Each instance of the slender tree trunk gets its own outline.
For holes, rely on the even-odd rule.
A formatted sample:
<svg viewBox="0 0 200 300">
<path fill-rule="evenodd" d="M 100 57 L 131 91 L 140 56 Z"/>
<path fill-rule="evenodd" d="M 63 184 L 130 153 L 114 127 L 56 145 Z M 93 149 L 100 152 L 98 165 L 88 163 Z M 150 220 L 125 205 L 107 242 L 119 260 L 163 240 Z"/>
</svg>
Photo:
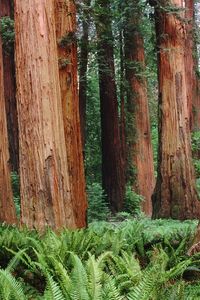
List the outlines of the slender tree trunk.
<svg viewBox="0 0 200 300">
<path fill-rule="evenodd" d="M 68 0 L 59 1 L 55 0 L 55 7 L 56 31 L 58 45 L 59 75 L 60 79 L 61 95 L 63 112 L 63 116 L 66 146 L 69 169 L 69 173 L 71 192 L 71 198 L 74 205 L 74 212 L 76 223 L 79 228 L 86 226 L 86 210 L 87 206 L 86 201 L 85 180 L 82 150 L 79 109 L 79 103 L 77 85 L 77 48 L 75 36 L 76 26 L 76 9 L 74 1 Z"/>
<path fill-rule="evenodd" d="M 155 184 L 154 170 L 152 145 L 151 140 L 150 123 L 148 103 L 147 92 L 147 83 L 144 76 L 145 64 L 144 41 L 139 27 L 140 25 L 141 13 L 136 3 L 129 3 L 129 9 L 127 13 L 127 21 L 125 33 L 125 46 L 126 68 L 127 81 L 129 84 L 127 99 L 128 103 L 128 135 L 127 139 L 128 143 L 128 163 L 134 170 L 134 175 L 129 178 L 133 184 L 133 189 L 135 190 L 144 197 L 143 210 L 147 215 L 151 215 L 152 211 L 152 205 L 151 198 Z"/>
<path fill-rule="evenodd" d="M 4 75 L 4 92 L 6 107 L 8 134 L 9 142 L 10 162 L 12 170 L 18 172 L 19 166 L 19 158 L 18 125 L 17 117 L 16 96 L 15 71 L 14 58 L 14 48 L 9 51 L 3 47 L 3 53 Z M 2 0 L 0 3 L 0 17 L 4 17 L 6 16 L 11 17 L 12 13 L 12 8 L 11 1 L 7 0 Z"/>
<path fill-rule="evenodd" d="M 186 74 L 191 74 L 187 71 L 190 70 L 191 66 L 193 67 L 192 80 L 193 78 L 193 84 L 190 83 L 189 88 L 192 88 L 193 95 L 192 102 L 192 110 L 191 125 L 192 131 L 199 131 L 200 129 L 200 80 L 199 75 L 197 75 L 199 69 L 198 62 L 198 57 L 196 41 L 194 37 L 195 35 L 195 30 L 194 32 L 195 24 L 195 23 L 194 0 L 187 0 L 186 2 L 185 0 L 186 10 L 186 19 L 188 24 L 187 27 L 187 36 L 185 54 L 186 52 L 186 61 L 190 56 L 191 58 L 191 62 L 188 62 L 188 66 L 186 66 Z M 195 155 L 195 156 L 200 158 L 200 150 L 193 154 Z"/>
<path fill-rule="evenodd" d="M 195 55 L 195 48 L 196 48 L 194 36 L 195 36 L 194 27 L 195 29 L 194 19 L 195 15 L 194 14 L 194 0 L 186 0 L 185 3 L 185 11 L 186 29 L 185 52 L 185 64 L 187 88 L 187 96 L 188 106 L 190 117 L 190 125 L 191 131 L 195 132 L 200 130 L 200 81 L 196 73 L 198 69 L 198 59 Z M 200 149 L 193 152 L 193 156 L 200 159 Z"/>
<path fill-rule="evenodd" d="M 169 7 L 166 0 L 160 2 L 164 8 L 156 7 L 156 22 L 157 44 L 159 51 L 158 57 L 159 69 L 158 75 L 159 79 L 159 154 L 157 183 L 153 197 L 153 217 L 163 217 L 181 219 L 191 219 L 200 217 L 200 205 L 195 187 L 195 179 L 192 161 L 190 135 L 189 114 L 187 99 L 187 93 L 184 52 L 185 50 L 185 24 L 183 20 L 184 13 L 182 0 L 172 0 Z M 170 14 L 167 10 L 171 9 L 173 5 L 176 12 L 171 11 Z"/>
<path fill-rule="evenodd" d="M 85 0 L 84 3 L 86 6 L 83 10 L 82 15 L 83 13 L 82 20 L 82 31 L 83 29 L 82 36 L 80 42 L 80 63 L 79 74 L 80 78 L 79 83 L 79 101 L 80 115 L 81 129 L 82 141 L 83 149 L 84 151 L 85 141 L 86 120 L 86 116 L 87 94 L 87 69 L 88 65 L 89 45 L 88 35 L 89 31 L 89 14 L 88 9 L 90 5 L 90 0 Z"/>
<path fill-rule="evenodd" d="M 73 208 L 72 197 L 70 187 L 69 169 L 67 163 L 63 118 L 59 79 L 58 60 L 55 30 L 54 0 L 35 0 L 34 2 L 27 0 L 15 0 L 15 23 L 16 45 L 16 67 L 17 89 L 17 99 L 19 120 L 20 156 L 21 205 L 21 223 L 31 228 L 35 228 L 42 230 L 47 226 L 57 229 L 65 226 L 69 228 L 76 227 Z"/>
<path fill-rule="evenodd" d="M 6 116 L 5 105 L 4 89 L 3 76 L 3 66 L 2 47 L 1 36 L 0 38 L 0 108 L 1 106 L 0 113 L 0 169 L 0 222 L 5 222 L 9 224 L 13 224 L 17 222 L 15 207 L 13 200 L 13 197 L 11 183 L 9 163 L 8 141 L 7 128 Z"/>
<path fill-rule="evenodd" d="M 119 39 L 120 47 L 120 137 L 121 143 L 122 159 L 123 167 L 125 173 L 126 167 L 126 137 L 125 133 L 126 129 L 126 121 L 125 102 L 125 75 L 124 56 L 124 44 L 123 35 L 123 31 L 121 28 L 120 33 Z"/>
<path fill-rule="evenodd" d="M 98 52 L 99 74 L 100 97 L 101 111 L 102 148 L 102 176 L 103 188 L 107 195 L 110 206 L 113 212 L 117 212 L 121 210 L 123 206 L 124 193 L 125 187 L 125 181 L 121 149 L 118 113 L 118 107 L 116 90 L 114 64 L 113 45 L 112 26 L 111 28 L 110 4 L 108 0 L 99 0 L 97 3 L 97 9 L 101 7 L 101 12 L 98 11 L 98 16 L 96 16 L 96 26 L 98 42 Z"/>
<path fill-rule="evenodd" d="M 185 24 L 186 29 L 185 50 L 185 69 L 187 88 L 187 98 L 188 108 L 190 120 L 190 125 L 191 131 L 194 126 L 194 122 L 193 107 L 195 100 L 197 89 L 196 91 L 197 86 L 196 73 L 195 75 L 194 52 L 194 1 L 192 0 L 189 0 L 185 1 L 185 14 L 186 26 Z"/>
</svg>

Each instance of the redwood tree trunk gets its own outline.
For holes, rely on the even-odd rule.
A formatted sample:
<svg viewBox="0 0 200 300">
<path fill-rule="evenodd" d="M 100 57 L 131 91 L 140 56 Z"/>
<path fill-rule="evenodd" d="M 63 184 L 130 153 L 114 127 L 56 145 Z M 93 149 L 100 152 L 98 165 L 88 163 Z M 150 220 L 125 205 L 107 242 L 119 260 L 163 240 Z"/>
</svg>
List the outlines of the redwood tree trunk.
<svg viewBox="0 0 200 300">
<path fill-rule="evenodd" d="M 157 183 L 153 197 L 153 217 L 163 217 L 181 219 L 200 218 L 200 205 L 195 187 L 195 180 L 191 154 L 190 130 L 189 123 L 189 112 L 187 102 L 187 91 L 184 54 L 185 46 L 185 24 L 183 19 L 184 15 L 184 10 L 177 11 L 177 8 L 183 9 L 182 0 L 173 0 L 170 4 L 175 6 L 176 10 L 176 14 L 167 12 L 167 5 L 168 1 L 159 1 L 165 9 L 156 7 L 156 20 L 157 46 L 159 50 L 158 58 L 159 70 L 159 154 Z"/>
<path fill-rule="evenodd" d="M 89 12 L 88 10 L 90 3 L 91 0 L 85 0 L 84 3 L 86 6 L 83 10 L 82 15 L 83 13 L 82 20 L 82 36 L 80 42 L 80 63 L 79 74 L 80 78 L 79 83 L 79 101 L 80 115 L 81 131 L 82 141 L 83 151 L 84 149 L 85 141 L 86 119 L 86 115 L 87 93 L 87 69 L 88 65 L 89 45 L 88 35 L 89 33 Z"/>
<path fill-rule="evenodd" d="M 21 204 L 21 223 L 31 228 L 35 228 L 42 230 L 47 226 L 57 229 L 65 226 L 69 228 L 76 228 L 70 185 L 69 170 L 67 162 L 62 109 L 59 78 L 57 47 L 56 42 L 55 27 L 54 0 L 37 0 L 33 1 L 25 0 L 15 0 L 16 65 L 18 116 L 19 114 L 20 162 Z"/>
<path fill-rule="evenodd" d="M 127 136 L 128 148 L 127 146 L 128 154 L 128 165 L 134 168 L 134 175 L 130 174 L 129 178 L 132 183 L 133 188 L 136 192 L 144 197 L 143 210 L 147 215 L 151 215 L 152 211 L 152 205 L 151 198 L 155 184 L 154 170 L 152 145 L 151 140 L 150 123 L 148 103 L 147 92 L 147 83 L 144 76 L 145 68 L 145 62 L 144 43 L 142 35 L 139 28 L 141 20 L 141 12 L 138 4 L 134 2 L 128 2 L 129 10 L 127 10 L 127 21 L 125 27 L 125 46 L 126 68 L 127 81 L 129 85 L 127 96 L 128 106 L 128 127 Z"/>
<path fill-rule="evenodd" d="M 102 176 L 103 188 L 105 191 L 111 208 L 113 212 L 117 212 L 121 210 L 123 206 L 124 191 L 125 187 L 125 181 L 121 149 L 118 113 L 118 107 L 116 90 L 114 66 L 113 45 L 113 41 L 110 10 L 110 4 L 108 0 L 99 0 L 97 8 L 101 8 L 101 11 L 98 10 L 98 15 L 96 18 L 96 26 L 98 42 L 98 52 L 99 74 L 100 99 L 101 111 L 102 148 Z"/>
<path fill-rule="evenodd" d="M 196 47 L 194 36 L 195 35 L 194 28 L 195 27 L 194 20 L 195 15 L 194 12 L 194 0 L 186 0 L 185 3 L 185 9 L 186 31 L 185 54 L 185 68 L 186 72 L 187 92 L 187 96 L 188 106 L 190 117 L 190 125 L 191 131 L 195 132 L 200 130 L 200 81 L 197 75 L 198 65 L 198 61 Z M 200 158 L 200 149 L 193 151 L 193 157 Z"/>
<path fill-rule="evenodd" d="M 3 74 L 3 66 L 2 49 L 1 36 L 0 39 L 0 108 L 1 106 L 0 113 L 0 169 L 0 222 L 5 222 L 9 224 L 13 224 L 17 222 L 15 207 L 13 199 L 10 174 L 9 161 L 8 143 L 7 126 L 6 118 L 5 103 L 4 91 Z"/>
<path fill-rule="evenodd" d="M 191 97 L 190 95 L 192 101 L 191 106 L 191 127 L 192 131 L 199 131 L 200 129 L 200 80 L 199 75 L 196 74 L 199 68 L 198 64 L 198 60 L 197 47 L 196 42 L 194 38 L 195 34 L 194 30 L 195 24 L 194 0 L 187 0 L 186 2 L 185 0 L 186 11 L 186 15 L 185 17 L 187 21 L 187 35 L 185 51 L 186 65 L 186 73 L 188 77 L 189 75 L 192 81 L 192 83 L 190 80 L 189 85 L 189 91 L 191 91 Z M 200 150 L 193 154 L 200 158 Z"/>
<path fill-rule="evenodd" d="M 71 199 L 74 206 L 74 212 L 76 223 L 79 228 L 86 226 L 86 209 L 87 207 L 86 200 L 85 181 L 82 148 L 80 125 L 79 106 L 79 102 L 77 86 L 77 48 L 75 36 L 76 26 L 76 8 L 74 2 L 70 0 L 56 1 L 55 0 L 55 7 L 56 31 L 58 45 L 59 73 L 60 80 L 61 96 L 62 101 L 63 117 L 65 136 L 65 140 L 67 152 L 67 157 L 69 169 L 69 174 L 71 193 Z"/>
<path fill-rule="evenodd" d="M 14 53 L 14 48 L 9 51 L 3 47 L 3 53 L 4 75 L 4 92 L 6 107 L 7 120 L 8 132 L 9 143 L 10 161 L 12 170 L 18 172 L 19 166 L 19 153 L 18 130 L 17 112 L 16 101 L 16 93 L 15 76 Z M 7 0 L 2 0 L 0 3 L 0 17 L 6 17 L 4 16 L 12 17 L 12 6 L 11 1 Z"/>
</svg>

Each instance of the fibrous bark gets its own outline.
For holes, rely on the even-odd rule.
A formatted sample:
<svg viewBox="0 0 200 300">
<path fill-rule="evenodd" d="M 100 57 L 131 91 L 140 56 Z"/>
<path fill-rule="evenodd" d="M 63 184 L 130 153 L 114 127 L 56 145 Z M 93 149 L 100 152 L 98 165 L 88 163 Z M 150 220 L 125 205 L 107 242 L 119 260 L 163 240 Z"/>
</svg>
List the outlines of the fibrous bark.
<svg viewBox="0 0 200 300">
<path fill-rule="evenodd" d="M 35 228 L 42 230 L 47 226 L 57 229 L 65 226 L 73 229 L 76 225 L 69 181 L 69 171 L 67 163 L 64 129 L 59 77 L 58 62 L 55 28 L 55 9 L 53 0 L 37 0 L 33 1 L 25 0 L 15 0 L 15 10 L 16 60 L 17 97 L 19 124 L 20 170 L 21 204 L 21 223 L 31 228 Z"/>
<path fill-rule="evenodd" d="M 9 158 L 8 145 L 7 124 L 6 120 L 5 101 L 4 93 L 3 70 L 3 66 L 2 47 L 1 36 L 0 39 L 0 109 L 0 148 L 0 222 L 5 222 L 9 224 L 13 224 L 17 222 L 15 207 L 13 200 L 13 197 L 11 184 L 10 171 Z"/>
<path fill-rule="evenodd" d="M 158 74 L 159 82 L 159 154 L 157 183 L 153 197 L 153 217 L 162 217 L 182 219 L 199 218 L 200 214 L 200 206 L 195 186 L 195 182 L 194 171 L 192 163 L 189 118 L 190 120 L 187 98 L 187 89 L 185 69 L 185 58 L 184 60 L 186 31 L 185 24 L 183 19 L 184 15 L 183 2 L 180 0 L 174 0 L 170 2 L 170 7 L 168 1 L 160 1 L 156 7 L 156 26 L 158 54 L 158 62 L 159 70 Z"/>
<path fill-rule="evenodd" d="M 77 85 L 77 48 L 75 35 L 76 27 L 76 9 L 74 1 L 68 0 L 59 1 L 55 0 L 55 7 L 56 31 L 58 49 L 59 72 L 61 92 L 65 138 L 67 153 L 71 194 L 71 199 L 74 206 L 74 212 L 76 223 L 79 228 L 86 226 L 86 209 L 87 207 L 86 200 L 85 181 L 82 148 L 80 127 L 79 104 Z"/>
<path fill-rule="evenodd" d="M 18 130 L 17 112 L 16 101 L 16 91 L 15 76 L 14 53 L 13 49 L 9 51 L 3 46 L 3 50 L 4 80 L 4 93 L 6 106 L 7 122 L 8 130 L 9 146 L 10 158 L 11 170 L 18 172 L 19 166 L 19 153 Z M 2 0 L 0 3 L 0 17 L 12 17 L 12 6 L 11 1 L 7 0 Z"/>
<path fill-rule="evenodd" d="M 102 176 L 103 188 L 108 198 L 108 201 L 113 212 L 116 212 L 121 210 L 123 206 L 123 202 L 125 185 L 124 171 L 121 150 L 118 111 L 118 104 L 117 99 L 115 78 L 113 48 L 113 39 L 111 23 L 110 8 L 110 3 L 106 0 L 99 0 L 97 3 L 96 28 L 97 33 L 99 74 L 100 99 L 101 113 L 102 150 Z"/>
<path fill-rule="evenodd" d="M 125 35 L 125 46 L 126 68 L 126 78 L 129 85 L 127 96 L 128 118 L 127 142 L 128 160 L 128 166 L 134 168 L 134 176 L 129 174 L 129 179 L 132 183 L 133 189 L 139 194 L 144 197 L 143 206 L 143 210 L 147 215 L 151 215 L 152 211 L 152 205 L 151 198 L 155 184 L 154 170 L 152 145 L 151 140 L 150 123 L 148 103 L 147 92 L 147 82 L 144 74 L 145 70 L 145 62 L 144 43 L 142 34 L 140 30 L 141 14 L 140 8 L 138 6 L 135 2 L 128 2 L 129 9 L 126 14 Z"/>
</svg>

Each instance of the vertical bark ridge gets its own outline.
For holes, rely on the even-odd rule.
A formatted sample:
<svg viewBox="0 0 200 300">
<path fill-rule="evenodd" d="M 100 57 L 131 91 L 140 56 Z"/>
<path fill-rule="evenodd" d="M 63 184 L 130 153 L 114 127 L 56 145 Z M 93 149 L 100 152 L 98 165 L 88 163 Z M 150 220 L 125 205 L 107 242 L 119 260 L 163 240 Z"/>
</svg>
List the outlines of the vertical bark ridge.
<svg viewBox="0 0 200 300">
<path fill-rule="evenodd" d="M 10 162 L 8 147 L 8 143 L 7 124 L 6 120 L 5 101 L 4 93 L 3 70 L 3 65 L 2 48 L 1 35 L 0 38 L 0 109 L 0 148 L 0 222 L 5 222 L 9 224 L 13 224 L 17 223 L 16 211 L 15 208 L 12 191 L 10 173 L 10 166 L 9 162 Z"/>
<path fill-rule="evenodd" d="M 65 140 L 67 152 L 67 157 L 69 169 L 69 174 L 71 194 L 73 204 L 77 227 L 86 227 L 86 211 L 87 205 L 86 200 L 85 181 L 83 159 L 80 124 L 79 103 L 77 81 L 77 49 L 75 33 L 76 31 L 76 8 L 74 2 L 70 0 L 64 1 L 55 1 L 56 37 L 57 35 L 58 51 L 59 73 L 61 92 L 61 96 L 63 112 L 63 117 L 65 136 Z"/>
<path fill-rule="evenodd" d="M 16 63 L 17 93 L 17 102 L 19 119 L 20 167 L 21 205 L 21 224 L 33 228 L 43 230 L 47 226 L 57 229 L 65 226 L 69 228 L 74 228 L 76 227 L 69 181 L 69 171 L 67 162 L 62 107 L 60 91 L 57 49 L 55 29 L 54 0 L 35 1 L 25 0 L 15 0 L 15 5 Z"/>
</svg>

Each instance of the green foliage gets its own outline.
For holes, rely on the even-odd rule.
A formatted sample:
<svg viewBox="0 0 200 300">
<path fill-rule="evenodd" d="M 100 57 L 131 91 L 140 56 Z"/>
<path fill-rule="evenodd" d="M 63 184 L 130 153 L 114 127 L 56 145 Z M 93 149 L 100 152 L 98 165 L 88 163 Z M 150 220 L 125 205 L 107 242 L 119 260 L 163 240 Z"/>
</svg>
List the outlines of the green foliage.
<svg viewBox="0 0 200 300">
<path fill-rule="evenodd" d="M 108 206 L 106 202 L 106 197 L 102 188 L 100 184 L 98 183 L 91 183 L 93 184 L 88 184 L 87 188 L 88 202 L 88 220 L 89 222 L 97 220 L 107 220 L 111 212 L 109 211 Z"/>
<path fill-rule="evenodd" d="M 20 215 L 20 194 L 19 185 L 20 187 L 19 180 L 19 176 L 16 172 L 12 172 L 11 175 L 12 188 L 13 192 L 14 202 L 16 207 L 16 211 L 18 218 Z"/>
<path fill-rule="evenodd" d="M 88 74 L 87 78 L 88 82 L 87 99 L 87 114 L 86 121 L 87 119 L 86 132 L 85 158 L 85 168 L 87 183 L 89 184 L 93 182 L 101 182 L 101 160 L 102 162 L 101 153 L 101 136 L 100 113 L 99 87 L 98 79 L 97 64 L 96 55 L 91 55 L 91 56 L 88 68 Z"/>
<path fill-rule="evenodd" d="M 4 51 L 9 54 L 14 52 L 14 40 L 15 36 L 14 27 L 14 22 L 11 18 L 6 16 L 7 17 L 2 17 L 0 20 L 0 33 L 2 38 L 3 46 Z"/>
<path fill-rule="evenodd" d="M 133 191 L 131 186 L 129 184 L 126 188 L 125 201 L 125 211 L 133 215 L 137 216 L 141 214 L 141 206 L 143 200 L 144 202 L 144 198 L 140 195 L 139 195 Z"/>
<path fill-rule="evenodd" d="M 200 131 L 196 131 L 192 133 L 192 148 L 193 152 L 195 152 L 199 151 L 200 147 Z"/>
<path fill-rule="evenodd" d="M 69 46 L 73 43 L 76 42 L 76 36 L 74 32 L 70 32 L 68 33 L 61 38 L 58 42 L 59 47 L 64 48 L 68 47 Z"/>
<path fill-rule="evenodd" d="M 189 300 L 192 295 L 198 295 L 197 288 L 187 286 L 182 277 L 186 270 L 200 264 L 200 257 L 188 257 L 177 252 L 178 247 L 173 240 L 179 238 L 179 245 L 185 234 L 185 246 L 196 228 L 196 223 L 190 221 L 184 222 L 159 220 L 155 222 L 147 219 L 142 219 L 118 223 L 93 223 L 88 229 L 73 231 L 64 230 L 58 235 L 48 229 L 42 236 L 35 231 L 21 230 L 14 227 L 0 226 L 0 298 L 9 300 L 16 299 L 51 299 L 60 300 L 64 299 L 71 300 L 92 300 L 157 299 L 170 299 L 170 292 L 177 296 L 173 299 L 182 299 L 181 295 L 187 295 Z M 158 243 L 155 249 L 155 236 L 160 232 L 160 240 L 165 241 L 165 235 L 169 238 L 168 243 Z M 148 231 L 154 236 L 153 244 L 149 247 Z M 148 247 L 148 254 L 141 256 L 141 243 L 143 248 Z M 157 230 L 158 227 L 168 228 L 168 235 L 164 232 Z M 172 252 L 172 247 L 177 259 L 171 260 Z M 175 232 L 175 227 L 179 236 Z"/>
</svg>

